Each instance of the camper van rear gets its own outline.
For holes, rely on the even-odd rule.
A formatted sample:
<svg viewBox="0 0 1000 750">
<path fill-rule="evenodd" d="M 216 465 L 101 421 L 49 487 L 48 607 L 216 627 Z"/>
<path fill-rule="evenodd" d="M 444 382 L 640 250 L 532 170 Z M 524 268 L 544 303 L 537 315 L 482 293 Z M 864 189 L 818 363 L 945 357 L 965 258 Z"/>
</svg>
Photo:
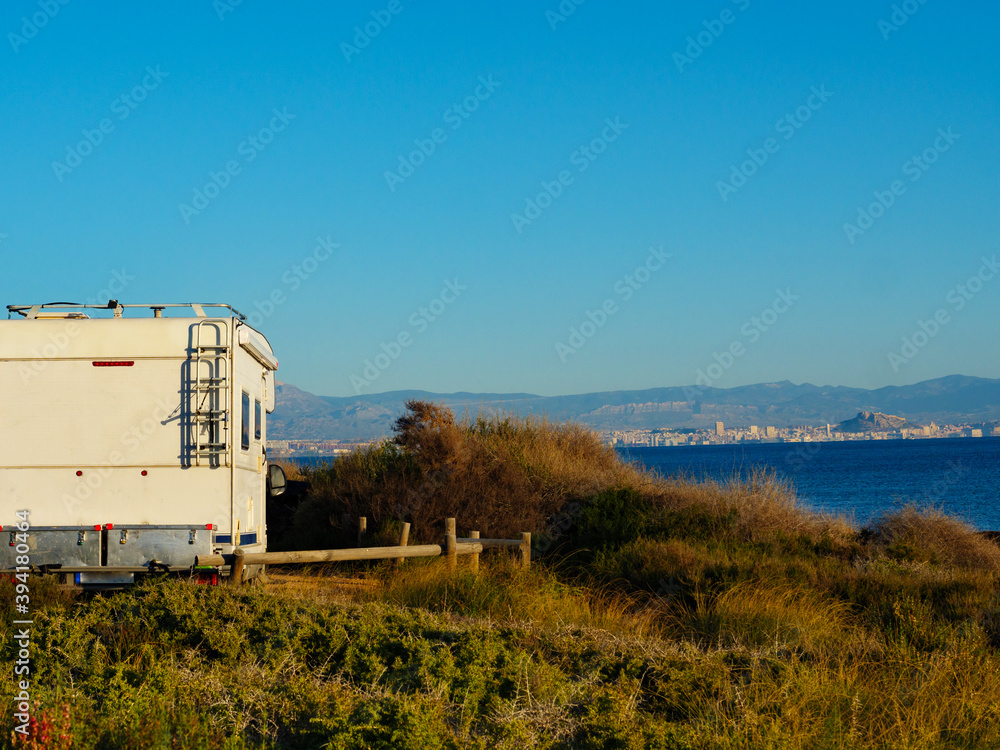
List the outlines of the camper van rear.
<svg viewBox="0 0 1000 750">
<path fill-rule="evenodd" d="M 162 305 L 140 318 L 133 307 L 117 306 L 115 317 L 77 317 L 95 312 L 85 308 L 16 308 L 13 312 L 28 315 L 0 323 L 0 525 L 13 524 L 17 511 L 29 511 L 31 566 L 71 573 L 78 582 L 120 582 L 148 569 L 192 569 L 196 555 L 231 551 L 237 546 L 259 552 L 266 548 L 266 415 L 274 409 L 274 371 L 278 366 L 267 340 L 226 305 L 227 317 L 207 317 L 203 305 L 191 306 L 192 317 L 161 317 Z M 0 563 L 0 568 L 13 568 L 13 547 L 0 544 Z"/>
</svg>

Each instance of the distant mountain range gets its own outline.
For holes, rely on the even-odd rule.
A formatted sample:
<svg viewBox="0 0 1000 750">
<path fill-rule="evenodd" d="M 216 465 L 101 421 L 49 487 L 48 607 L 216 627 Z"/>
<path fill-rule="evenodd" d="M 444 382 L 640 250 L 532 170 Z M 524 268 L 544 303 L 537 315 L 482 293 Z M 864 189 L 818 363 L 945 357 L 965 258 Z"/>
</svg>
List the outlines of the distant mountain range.
<svg viewBox="0 0 1000 750">
<path fill-rule="evenodd" d="M 424 399 L 448 405 L 458 414 L 493 410 L 550 417 L 556 421 L 573 420 L 598 429 L 709 427 L 719 420 L 730 426 L 775 426 L 839 424 L 863 411 L 899 415 L 919 424 L 978 424 L 1000 420 L 1000 380 L 955 375 L 906 386 L 893 386 L 872 390 L 782 382 L 751 385 L 725 389 L 695 386 L 658 388 L 635 391 L 615 391 L 551 397 L 530 394 L 462 393 L 443 394 L 414 390 L 348 397 L 321 397 L 284 383 L 277 386 L 277 407 L 269 422 L 269 436 L 276 440 L 366 440 L 390 434 L 391 424 L 402 412 L 407 399 Z"/>
</svg>

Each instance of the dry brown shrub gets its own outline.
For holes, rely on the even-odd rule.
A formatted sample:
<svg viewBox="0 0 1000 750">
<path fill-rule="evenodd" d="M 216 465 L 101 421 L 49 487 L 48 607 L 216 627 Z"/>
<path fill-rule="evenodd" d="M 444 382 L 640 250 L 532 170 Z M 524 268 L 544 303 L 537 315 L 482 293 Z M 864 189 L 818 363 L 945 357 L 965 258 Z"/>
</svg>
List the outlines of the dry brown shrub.
<svg viewBox="0 0 1000 750">
<path fill-rule="evenodd" d="M 539 532 L 567 501 L 582 500 L 605 489 L 632 481 L 635 471 L 620 461 L 612 448 L 604 445 L 596 434 L 577 424 L 555 424 L 541 418 L 517 418 L 501 414 L 484 414 L 457 422 L 448 407 L 411 399 L 405 414 L 395 421 L 393 441 L 364 448 L 325 467 L 307 471 L 312 486 L 310 499 L 299 511 L 300 536 L 310 536 L 317 527 L 326 537 L 339 537 L 341 543 L 351 542 L 352 529 L 341 520 L 345 513 L 352 518 L 366 515 L 372 540 L 391 544 L 401 522 L 411 522 L 411 541 L 438 541 L 443 531 L 443 518 L 456 517 L 460 536 L 477 529 L 485 537 L 516 538 L 521 531 Z"/>
<path fill-rule="evenodd" d="M 414 516 L 413 525 L 424 531 L 434 519 L 450 515 L 458 518 L 461 529 L 477 529 L 485 536 L 515 538 L 522 531 L 540 532 L 549 517 L 560 510 L 567 501 L 582 499 L 620 483 L 629 472 L 610 447 L 602 444 L 598 436 L 584 427 L 572 423 L 556 424 L 544 419 L 480 413 L 477 417 L 464 419 L 457 427 L 461 439 L 454 442 L 452 451 L 461 451 L 461 457 L 444 466 L 442 487 Z M 420 457 L 422 446 L 413 455 L 426 475 L 428 467 L 438 468 L 439 462 L 428 462 Z"/>
<path fill-rule="evenodd" d="M 905 546 L 917 554 L 924 554 L 939 562 L 947 563 L 957 567 L 993 571 L 1000 570 L 1000 548 L 994 543 L 977 533 L 971 526 L 956 518 L 947 515 L 939 509 L 931 507 L 921 507 L 911 504 L 882 517 L 871 528 L 877 539 L 888 547 L 899 545 Z"/>
<path fill-rule="evenodd" d="M 417 463 L 424 472 L 444 471 L 451 474 L 462 468 L 469 461 L 463 431 L 455 422 L 453 414 L 447 407 L 412 399 L 406 402 L 407 412 L 396 420 L 393 427 L 395 435 L 393 442 L 416 459 Z"/>
</svg>

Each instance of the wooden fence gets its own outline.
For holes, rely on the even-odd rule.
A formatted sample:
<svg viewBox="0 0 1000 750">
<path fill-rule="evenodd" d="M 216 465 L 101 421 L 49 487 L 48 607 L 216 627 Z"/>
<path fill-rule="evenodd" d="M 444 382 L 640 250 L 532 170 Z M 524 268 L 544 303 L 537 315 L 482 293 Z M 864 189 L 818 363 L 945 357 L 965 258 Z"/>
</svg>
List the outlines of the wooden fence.
<svg viewBox="0 0 1000 750">
<path fill-rule="evenodd" d="M 469 537 L 456 537 L 456 520 L 452 518 L 445 519 L 445 535 L 442 545 L 433 544 L 408 546 L 410 523 L 404 523 L 401 532 L 399 545 L 388 547 L 364 547 L 367 537 L 366 517 L 360 517 L 358 525 L 358 548 L 303 551 L 248 553 L 238 548 L 231 554 L 200 555 L 196 557 L 196 566 L 220 567 L 230 565 L 230 579 L 233 583 L 242 581 L 243 566 L 269 564 L 274 565 L 391 559 L 402 565 L 404 558 L 445 556 L 448 569 L 452 571 L 457 570 L 457 559 L 461 554 L 470 556 L 470 570 L 477 574 L 479 569 L 479 556 L 486 548 L 518 548 L 522 568 L 529 569 L 531 559 L 531 533 L 522 533 L 520 539 L 481 539 L 479 531 L 471 531 Z"/>
</svg>

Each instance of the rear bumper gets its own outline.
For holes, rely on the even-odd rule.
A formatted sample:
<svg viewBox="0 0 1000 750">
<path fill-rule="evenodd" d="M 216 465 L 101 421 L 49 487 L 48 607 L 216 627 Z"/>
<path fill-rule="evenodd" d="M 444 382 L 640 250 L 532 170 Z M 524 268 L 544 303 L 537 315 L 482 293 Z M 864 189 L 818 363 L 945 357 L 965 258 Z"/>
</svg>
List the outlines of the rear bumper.
<svg viewBox="0 0 1000 750">
<path fill-rule="evenodd" d="M 196 556 L 210 554 L 213 549 L 213 532 L 203 525 L 112 525 L 107 527 L 32 527 L 26 534 L 4 530 L 0 536 L 0 572 L 27 568 L 34 570 L 59 570 L 63 572 L 148 572 L 152 570 L 187 570 L 194 566 Z"/>
</svg>

